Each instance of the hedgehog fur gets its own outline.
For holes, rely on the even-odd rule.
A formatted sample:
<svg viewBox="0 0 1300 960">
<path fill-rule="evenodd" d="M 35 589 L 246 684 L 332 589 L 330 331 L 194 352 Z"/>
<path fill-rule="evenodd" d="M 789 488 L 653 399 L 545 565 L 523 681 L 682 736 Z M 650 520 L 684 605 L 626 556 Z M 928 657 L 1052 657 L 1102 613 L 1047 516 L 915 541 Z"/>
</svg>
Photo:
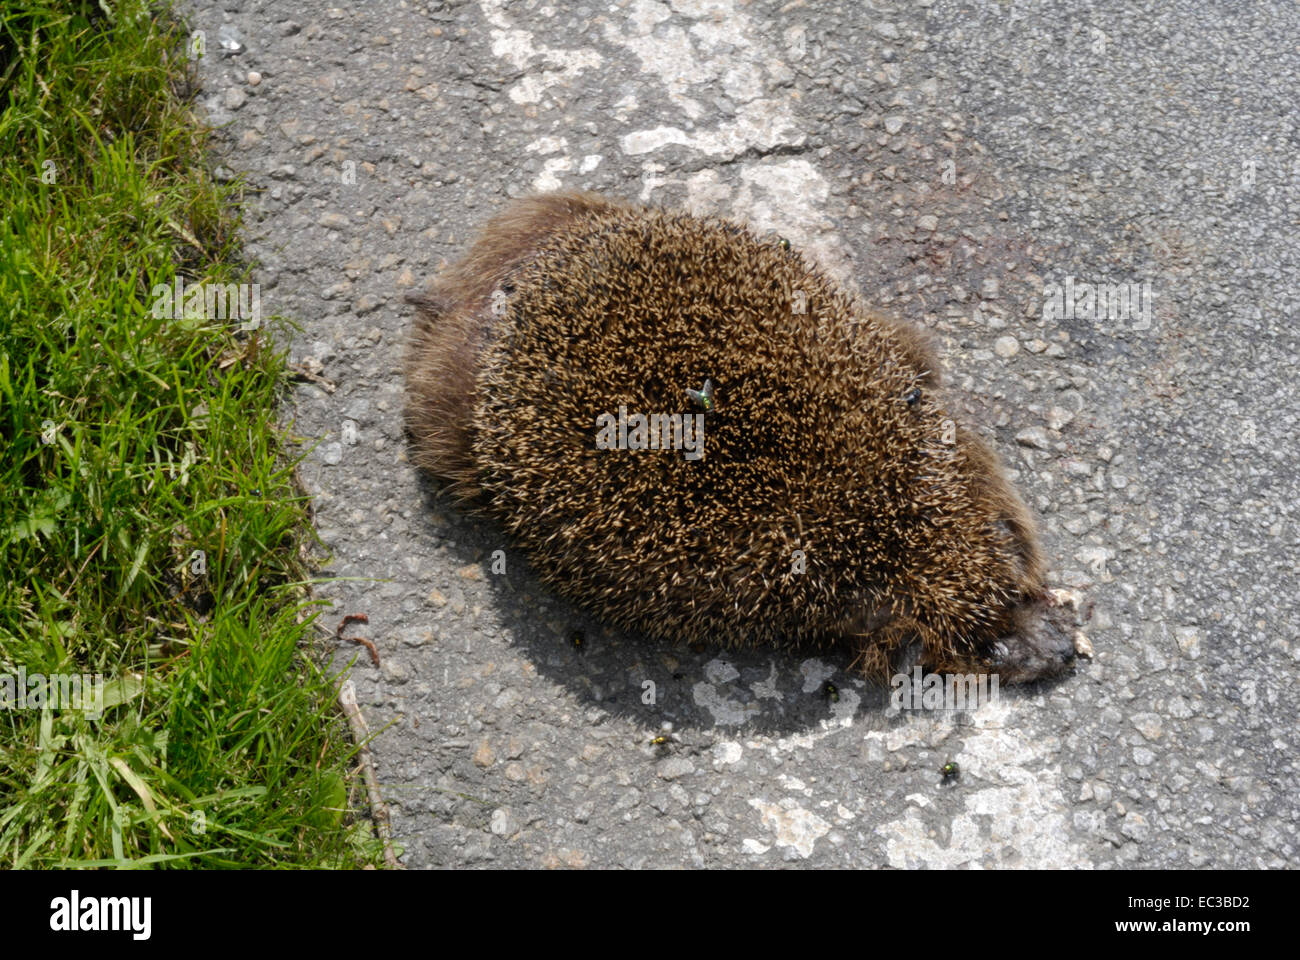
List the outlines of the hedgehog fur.
<svg viewBox="0 0 1300 960">
<path fill-rule="evenodd" d="M 417 302 L 418 312 L 407 358 L 408 424 L 414 462 L 449 483 L 454 495 L 497 518 L 551 588 L 611 623 L 661 640 L 739 645 L 833 644 L 849 647 L 861 672 L 879 679 L 917 663 L 937 672 L 998 672 L 1006 683 L 1058 674 L 1074 653 L 1044 593 L 1044 565 L 1032 519 L 990 450 L 941 408 L 939 367 L 925 337 L 910 325 L 868 309 L 786 244 L 730 222 L 637 206 L 570 191 L 525 198 L 491 221 L 463 259 L 444 270 Z M 691 394 L 708 380 L 715 400 L 704 416 L 703 456 L 692 461 L 675 449 L 598 449 L 597 417 L 618 412 L 699 415 Z"/>
</svg>

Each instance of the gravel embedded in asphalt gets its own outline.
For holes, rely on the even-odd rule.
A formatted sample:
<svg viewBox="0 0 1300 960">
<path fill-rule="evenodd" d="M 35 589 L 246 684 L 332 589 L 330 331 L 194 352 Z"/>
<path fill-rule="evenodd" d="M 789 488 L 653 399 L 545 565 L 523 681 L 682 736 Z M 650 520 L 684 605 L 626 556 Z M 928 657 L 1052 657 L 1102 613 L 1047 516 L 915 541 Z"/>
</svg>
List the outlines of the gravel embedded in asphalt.
<svg viewBox="0 0 1300 960">
<path fill-rule="evenodd" d="M 301 469 L 338 580 L 320 588 L 337 613 L 366 612 L 382 665 L 358 658 L 353 675 L 372 730 L 376 765 L 408 866 L 888 866 L 1277 867 L 1296 862 L 1297 480 L 1297 224 L 1299 208 L 1297 6 L 1280 2 L 1022 2 L 812 3 L 721 0 L 603 4 L 405 3 L 332 7 L 314 0 L 189 0 L 191 26 L 208 36 L 201 103 L 222 132 L 223 164 L 253 184 L 245 233 L 266 308 L 302 322 L 291 356 L 336 387 L 301 382 L 279 416 L 319 444 Z M 782 233 L 873 303 L 931 329 L 968 418 L 988 435 L 1041 519 L 1055 584 L 1081 594 L 1095 658 L 1055 685 L 1002 692 L 1000 703 L 966 715 L 887 711 L 887 692 L 863 685 L 835 654 L 669 649 L 604 629 L 539 587 L 521 563 L 493 575 L 490 553 L 510 547 L 500 532 L 455 511 L 408 465 L 402 428 L 401 356 L 411 314 L 401 294 L 424 284 L 508 198 L 564 186 L 727 215 Z M 1128 321 L 1056 314 L 1049 302 L 1067 284 L 1137 284 Z M 938 770 L 952 760 L 962 774 L 946 785 Z"/>
</svg>

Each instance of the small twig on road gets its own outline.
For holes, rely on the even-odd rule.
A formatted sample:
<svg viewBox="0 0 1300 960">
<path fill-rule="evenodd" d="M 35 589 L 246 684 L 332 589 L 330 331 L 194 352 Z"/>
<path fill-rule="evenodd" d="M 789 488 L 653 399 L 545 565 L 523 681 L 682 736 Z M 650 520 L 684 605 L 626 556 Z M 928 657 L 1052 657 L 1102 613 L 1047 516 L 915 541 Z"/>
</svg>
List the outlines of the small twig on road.
<svg viewBox="0 0 1300 960">
<path fill-rule="evenodd" d="M 286 365 L 286 369 L 290 375 L 290 380 L 313 382 L 320 386 L 328 393 L 334 393 L 337 386 L 331 381 L 310 371 L 299 365 Z"/>
<path fill-rule="evenodd" d="M 376 831 L 383 845 L 385 862 L 391 869 L 402 869 L 402 864 L 398 861 L 392 845 L 390 816 L 382 799 L 367 744 L 370 736 L 367 724 L 357 702 L 355 688 L 351 680 L 343 680 L 339 690 L 339 702 L 350 724 L 354 738 L 359 748 L 359 758 Z"/>
</svg>

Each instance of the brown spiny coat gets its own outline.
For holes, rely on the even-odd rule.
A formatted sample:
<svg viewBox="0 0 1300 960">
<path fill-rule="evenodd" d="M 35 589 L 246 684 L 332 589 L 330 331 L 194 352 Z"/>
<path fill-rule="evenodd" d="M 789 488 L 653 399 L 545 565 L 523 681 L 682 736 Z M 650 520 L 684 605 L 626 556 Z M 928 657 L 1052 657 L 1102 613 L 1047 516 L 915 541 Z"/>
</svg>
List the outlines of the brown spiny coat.
<svg viewBox="0 0 1300 960">
<path fill-rule="evenodd" d="M 548 585 L 611 622 L 663 640 L 739 644 L 833 643 L 850 646 L 863 672 L 880 677 L 916 660 L 936 671 L 998 670 L 1007 682 L 1057 673 L 1073 654 L 1060 631 L 1044 622 L 1044 566 L 1032 519 L 990 450 L 940 407 L 938 363 L 922 333 L 857 302 L 787 245 L 724 221 L 644 208 L 578 192 L 524 198 L 491 221 L 463 259 L 446 269 L 421 298 L 407 362 L 408 422 L 415 462 L 450 483 L 453 492 L 499 519 Z M 715 407 L 705 415 L 703 458 L 689 461 L 679 450 L 598 450 L 596 417 L 607 412 L 700 414 L 687 392 L 709 379 L 715 385 Z"/>
</svg>

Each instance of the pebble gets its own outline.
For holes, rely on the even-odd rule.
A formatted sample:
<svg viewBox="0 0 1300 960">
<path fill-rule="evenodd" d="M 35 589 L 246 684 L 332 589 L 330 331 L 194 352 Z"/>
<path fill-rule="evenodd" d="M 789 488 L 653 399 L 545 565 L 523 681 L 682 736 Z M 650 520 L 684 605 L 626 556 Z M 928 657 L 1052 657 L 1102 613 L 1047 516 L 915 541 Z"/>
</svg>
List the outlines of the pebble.
<svg viewBox="0 0 1300 960">
<path fill-rule="evenodd" d="M 1150 829 L 1147 820 L 1139 814 L 1130 811 L 1125 817 L 1120 829 L 1121 833 L 1130 839 L 1140 843 L 1149 837 Z"/>
<path fill-rule="evenodd" d="M 249 86 L 256 87 L 262 82 L 262 75 L 257 71 L 249 71 L 246 78 Z"/>
<path fill-rule="evenodd" d="M 374 311 L 384 303 L 379 297 L 372 294 L 365 294 L 356 301 L 353 306 L 353 312 L 357 315 L 362 315 Z"/>
<path fill-rule="evenodd" d="M 1048 412 L 1047 417 L 1047 424 L 1050 430 L 1060 430 L 1074 418 L 1074 413 L 1068 409 L 1058 406 L 1052 406 Z"/>
<path fill-rule="evenodd" d="M 1087 566 L 1095 574 L 1099 576 L 1104 574 L 1106 562 L 1114 556 L 1113 551 L 1108 548 L 1100 546 L 1089 546 L 1079 550 L 1076 554 L 1076 559 Z"/>
<path fill-rule="evenodd" d="M 1131 716 L 1131 721 L 1148 742 L 1157 740 L 1163 735 L 1163 727 L 1161 719 L 1156 713 L 1144 713 Z"/>
<path fill-rule="evenodd" d="M 993 349 L 998 356 L 1005 358 L 1009 358 L 1017 354 L 1020 348 L 1019 342 L 1015 337 L 1009 336 L 999 337 L 995 342 Z"/>
<path fill-rule="evenodd" d="M 1073 645 L 1077 655 L 1084 658 L 1091 659 L 1094 657 L 1094 648 L 1088 636 L 1080 630 L 1075 629 L 1072 634 Z"/>
<path fill-rule="evenodd" d="M 247 101 L 247 97 L 245 93 L 237 87 L 230 87 L 225 90 L 223 97 L 223 104 L 225 108 L 231 111 L 235 111 L 244 106 Z"/>
<path fill-rule="evenodd" d="M 897 134 L 902 128 L 904 124 L 904 118 L 900 116 L 891 116 L 884 119 L 884 125 L 887 132 L 891 135 Z"/>
<path fill-rule="evenodd" d="M 694 772 L 694 766 L 690 760 L 683 757 L 673 757 L 664 761 L 658 768 L 658 774 L 662 779 L 671 781 Z"/>
<path fill-rule="evenodd" d="M 1020 430 L 1015 436 L 1016 442 L 1022 446 L 1045 450 L 1050 449 L 1050 441 L 1043 427 L 1030 427 Z"/>
<path fill-rule="evenodd" d="M 1176 642 L 1183 655 L 1189 659 L 1196 660 L 1201 656 L 1201 642 L 1200 631 L 1194 627 L 1180 627 L 1175 630 Z"/>
<path fill-rule="evenodd" d="M 426 630 L 422 631 L 417 628 L 406 631 L 403 635 L 403 643 L 411 647 L 421 647 L 433 640 L 432 632 Z"/>
</svg>

